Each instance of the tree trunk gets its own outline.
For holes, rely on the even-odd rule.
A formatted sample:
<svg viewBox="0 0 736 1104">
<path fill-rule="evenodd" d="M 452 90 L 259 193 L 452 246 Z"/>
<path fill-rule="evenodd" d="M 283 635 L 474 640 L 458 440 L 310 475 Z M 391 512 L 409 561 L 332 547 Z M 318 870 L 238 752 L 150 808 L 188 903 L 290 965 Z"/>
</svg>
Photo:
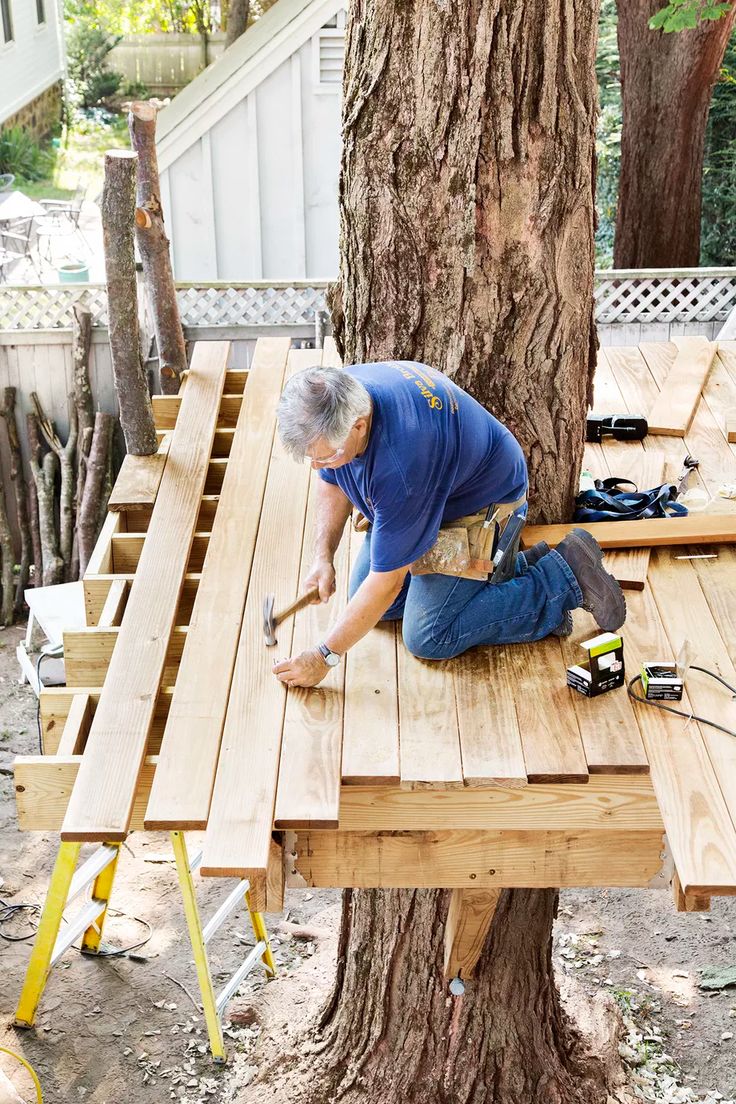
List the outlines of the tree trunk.
<svg viewBox="0 0 736 1104">
<path fill-rule="evenodd" d="M 335 334 L 348 362 L 407 357 L 441 368 L 513 429 L 529 461 L 531 513 L 535 520 L 562 522 L 571 516 L 582 459 L 586 410 L 591 395 L 596 341 L 593 322 L 595 59 L 597 6 L 594 0 L 532 0 L 522 9 L 511 1 L 357 0 L 350 7 L 344 85 L 340 279 L 331 290 Z M 449 897 L 448 891 L 347 891 L 344 898 L 337 981 L 318 1033 L 307 1100 L 386 1104 L 597 1104 L 606 1100 L 606 1070 L 591 1056 L 583 1057 L 576 1032 L 561 1011 L 551 966 L 551 934 L 558 894 L 553 889 L 503 891 L 474 978 L 463 997 L 451 997 L 443 973 L 443 936 Z"/>
<path fill-rule="evenodd" d="M 149 455 L 157 451 L 157 441 L 150 398 L 140 350 L 133 234 L 135 210 L 135 178 L 137 157 L 132 151 L 107 151 L 105 158 L 105 176 L 101 208 L 107 289 L 110 347 L 116 393 L 128 452 L 138 455 Z"/>
<path fill-rule="evenodd" d="M 178 394 L 181 376 L 187 367 L 186 347 L 179 314 L 168 239 L 165 232 L 161 200 L 155 140 L 156 122 L 156 107 L 151 103 L 136 102 L 131 105 L 128 119 L 132 146 L 138 155 L 137 183 L 136 238 L 143 265 L 144 279 L 153 317 L 159 360 L 159 379 L 162 392 L 166 394 Z"/>
<path fill-rule="evenodd" d="M 19 570 L 15 600 L 15 613 L 20 614 L 24 604 L 24 593 L 29 584 L 32 545 L 25 485 L 23 475 L 23 466 L 15 413 L 16 388 L 6 387 L 4 393 L 4 405 L 0 412 L 5 420 L 10 458 L 10 478 L 13 486 L 16 508 L 16 513 L 21 542 Z"/>
<path fill-rule="evenodd" d="M 585 412 L 592 395 L 596 337 L 593 325 L 593 234 L 594 126 L 597 99 L 594 66 L 597 20 L 596 0 L 535 1 L 522 12 L 508 1 L 455 0 L 446 4 L 417 0 L 395 7 L 387 0 L 358 0 L 351 12 L 346 48 L 341 183 L 341 277 L 331 296 L 338 345 L 349 362 L 396 357 L 423 360 L 443 370 L 500 417 L 519 438 L 530 465 L 530 521 L 566 521 L 572 514 L 583 450 Z M 406 73 L 423 74 L 410 84 Z"/>
<path fill-rule="evenodd" d="M 248 22 L 250 5 L 250 0 L 230 0 L 227 17 L 226 40 L 225 45 L 227 49 L 246 31 Z"/>
<path fill-rule="evenodd" d="M 13 623 L 14 616 L 15 596 L 14 579 L 15 557 L 12 536 L 6 506 L 6 493 L 5 480 L 0 480 L 0 555 L 2 562 L 2 570 L 0 578 L 2 593 L 0 604 L 0 626 L 7 626 Z"/>
<path fill-rule="evenodd" d="M 46 416 L 36 393 L 32 391 L 31 398 L 41 431 L 48 446 L 56 455 L 59 461 L 61 475 L 60 488 L 59 550 L 64 564 L 64 581 L 71 581 L 71 571 L 72 549 L 75 527 L 75 479 L 77 431 L 77 410 L 73 397 L 69 396 L 69 432 L 66 445 L 62 445 L 52 423 Z"/>
<path fill-rule="evenodd" d="M 89 361 L 92 326 L 90 311 L 76 303 L 73 309 L 72 347 L 74 394 L 78 430 L 77 479 L 77 502 L 82 498 L 85 474 L 85 460 L 89 454 L 94 426 L 94 405 L 89 375 Z"/>
<path fill-rule="evenodd" d="M 702 21 L 697 28 L 673 33 L 649 30 L 648 21 L 662 6 L 661 0 L 619 0 L 617 7 L 623 120 L 621 147 L 621 163 L 614 248 L 615 268 L 695 267 L 699 265 L 702 173 L 707 119 L 712 92 L 736 16 L 736 6 L 718 21 Z"/>
<path fill-rule="evenodd" d="M 97 412 L 95 420 L 95 426 L 91 449 L 87 464 L 87 471 L 83 498 L 79 506 L 77 527 L 80 567 L 80 577 L 83 576 L 96 542 L 100 527 L 101 505 L 109 462 L 114 424 L 114 417 L 104 412 Z"/>
<path fill-rule="evenodd" d="M 38 505 L 39 531 L 42 565 L 42 580 L 44 586 L 55 585 L 64 581 L 64 562 L 60 554 L 58 537 L 55 518 L 55 500 L 56 478 L 59 465 L 56 453 L 50 450 L 41 458 L 38 418 L 35 414 L 27 414 L 30 467 L 35 483 Z M 35 566 L 38 572 L 38 560 Z"/>
<path fill-rule="evenodd" d="M 40 535 L 40 528 L 38 498 L 34 476 L 32 472 L 26 482 L 28 512 L 32 551 L 32 561 L 34 566 L 33 581 L 34 588 L 42 585 L 43 569 L 43 559 Z"/>
</svg>

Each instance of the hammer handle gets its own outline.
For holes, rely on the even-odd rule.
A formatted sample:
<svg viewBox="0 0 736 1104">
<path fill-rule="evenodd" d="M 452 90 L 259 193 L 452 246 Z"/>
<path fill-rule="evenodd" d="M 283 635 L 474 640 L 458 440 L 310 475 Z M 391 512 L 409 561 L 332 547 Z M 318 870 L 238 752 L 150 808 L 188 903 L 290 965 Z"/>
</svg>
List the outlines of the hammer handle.
<svg viewBox="0 0 736 1104">
<path fill-rule="evenodd" d="M 319 599 L 319 587 L 314 587 L 298 598 L 280 612 L 274 615 L 273 621 L 274 627 L 280 624 L 286 619 L 305 607 Z"/>
</svg>

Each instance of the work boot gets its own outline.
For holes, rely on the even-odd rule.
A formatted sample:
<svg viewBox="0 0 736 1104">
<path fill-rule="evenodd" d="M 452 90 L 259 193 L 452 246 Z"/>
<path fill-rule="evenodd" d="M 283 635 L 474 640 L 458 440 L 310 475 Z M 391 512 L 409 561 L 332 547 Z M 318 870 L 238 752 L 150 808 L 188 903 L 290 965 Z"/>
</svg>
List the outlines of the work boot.
<svg viewBox="0 0 736 1104">
<path fill-rule="evenodd" d="M 626 618 L 626 603 L 621 587 L 611 574 L 603 568 L 603 551 L 593 536 L 585 530 L 577 528 L 571 531 L 557 547 L 557 551 L 564 559 L 574 574 L 583 595 L 582 607 L 591 613 L 602 630 L 613 632 L 618 630 Z"/>
<path fill-rule="evenodd" d="M 540 541 L 523 553 L 522 553 L 527 563 L 527 567 L 531 567 L 550 551 L 550 546 L 544 541 Z"/>
<path fill-rule="evenodd" d="M 561 638 L 568 637 L 571 635 L 574 627 L 573 622 L 572 612 L 568 610 L 564 614 L 562 620 L 558 626 L 552 630 L 551 635 Z"/>
</svg>

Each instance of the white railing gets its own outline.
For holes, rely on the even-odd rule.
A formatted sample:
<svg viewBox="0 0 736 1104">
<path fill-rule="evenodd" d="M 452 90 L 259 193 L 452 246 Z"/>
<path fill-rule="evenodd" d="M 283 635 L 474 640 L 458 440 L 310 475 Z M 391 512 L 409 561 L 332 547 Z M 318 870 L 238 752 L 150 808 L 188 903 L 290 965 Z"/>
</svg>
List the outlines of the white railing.
<svg viewBox="0 0 736 1104">
<path fill-rule="evenodd" d="M 596 320 L 598 324 L 718 322 L 725 320 L 736 303 L 736 268 L 635 271 L 597 271 L 595 288 Z M 326 281 L 276 281 L 241 284 L 225 282 L 177 284 L 177 294 L 183 326 L 187 329 L 223 329 L 283 326 L 313 326 L 317 312 L 326 312 Z M 83 300 L 92 312 L 94 327 L 107 327 L 107 299 L 104 285 L 65 284 L 40 286 L 0 285 L 0 331 L 71 328 L 73 304 Z"/>
</svg>

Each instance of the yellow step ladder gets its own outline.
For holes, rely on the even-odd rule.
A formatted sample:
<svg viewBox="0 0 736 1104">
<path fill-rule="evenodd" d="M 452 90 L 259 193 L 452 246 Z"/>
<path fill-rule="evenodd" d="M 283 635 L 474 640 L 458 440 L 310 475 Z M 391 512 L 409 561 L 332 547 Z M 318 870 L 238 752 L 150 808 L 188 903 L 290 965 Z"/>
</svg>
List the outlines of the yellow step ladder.
<svg viewBox="0 0 736 1104">
<path fill-rule="evenodd" d="M 242 879 L 226 897 L 209 921 L 202 926 L 193 877 L 201 862 L 201 852 L 190 860 L 183 831 L 171 831 L 171 837 L 177 872 L 201 996 L 203 1012 L 213 1058 L 217 1063 L 226 1061 L 222 1024 L 224 1011 L 248 973 L 260 961 L 268 976 L 275 976 L 275 965 L 263 916 L 251 908 L 248 879 Z M 98 954 L 122 843 L 104 843 L 76 870 L 82 843 L 61 842 L 58 852 L 15 1016 L 15 1026 L 29 1029 L 33 1024 L 51 969 L 81 935 L 81 952 Z M 216 995 L 214 989 L 206 946 L 230 913 L 244 900 L 247 907 L 256 942 L 242 963 Z M 83 896 L 83 905 L 61 931 L 65 909 L 75 900 Z"/>
</svg>

